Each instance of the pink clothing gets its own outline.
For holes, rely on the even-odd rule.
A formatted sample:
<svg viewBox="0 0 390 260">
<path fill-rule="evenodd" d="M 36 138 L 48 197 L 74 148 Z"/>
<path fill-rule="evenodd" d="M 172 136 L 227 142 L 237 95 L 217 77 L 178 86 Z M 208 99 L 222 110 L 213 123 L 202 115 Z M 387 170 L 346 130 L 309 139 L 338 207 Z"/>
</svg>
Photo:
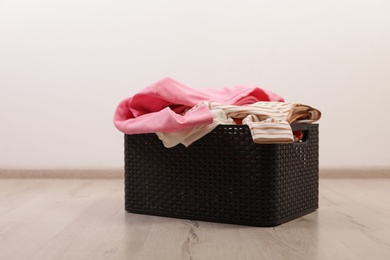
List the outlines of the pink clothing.
<svg viewBox="0 0 390 260">
<path fill-rule="evenodd" d="M 188 112 L 185 112 L 202 101 L 212 101 L 225 104 L 238 105 L 248 105 L 260 101 L 275 101 L 284 102 L 283 98 L 273 92 L 253 86 L 239 86 L 232 88 L 224 88 L 219 90 L 209 89 L 204 89 L 200 90 L 192 89 L 170 78 L 165 78 L 144 89 L 137 94 L 122 101 L 117 108 L 114 117 L 114 125 L 122 132 L 129 134 L 164 132 L 174 132 L 189 127 L 211 124 L 214 120 L 209 108 L 205 105 L 200 105 Z"/>
</svg>

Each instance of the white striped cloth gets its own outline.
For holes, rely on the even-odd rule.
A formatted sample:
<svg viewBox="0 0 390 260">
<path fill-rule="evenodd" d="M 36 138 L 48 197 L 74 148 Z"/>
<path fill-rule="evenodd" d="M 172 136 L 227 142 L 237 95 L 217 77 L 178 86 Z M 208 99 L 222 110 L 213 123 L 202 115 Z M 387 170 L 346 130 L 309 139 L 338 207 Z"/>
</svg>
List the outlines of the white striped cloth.
<svg viewBox="0 0 390 260">
<path fill-rule="evenodd" d="M 259 102 L 246 106 L 242 106 L 228 105 L 211 102 L 207 102 L 203 101 L 186 112 L 190 112 L 200 106 L 208 106 L 215 121 L 211 125 L 198 126 L 171 133 L 160 132 L 156 133 L 163 142 L 165 146 L 169 148 L 181 143 L 187 146 L 194 142 L 213 130 L 219 124 L 235 124 L 234 119 L 242 119 L 242 123 L 249 126 L 254 142 L 263 144 L 270 143 L 287 143 L 295 141 L 291 127 L 291 124 L 295 122 L 306 123 L 311 123 L 320 119 L 321 115 L 320 111 L 307 105 L 294 103 L 276 102 Z"/>
<path fill-rule="evenodd" d="M 242 123 L 249 126 L 254 142 L 259 143 L 286 143 L 295 141 L 291 127 L 291 124 L 298 121 L 302 123 L 311 123 L 320 119 L 321 115 L 320 111 L 309 106 L 302 104 L 279 102 L 258 102 L 251 105 L 245 106 L 223 105 L 225 104 L 210 103 L 209 106 L 211 110 L 217 109 L 223 110 L 227 117 L 243 119 Z"/>
</svg>

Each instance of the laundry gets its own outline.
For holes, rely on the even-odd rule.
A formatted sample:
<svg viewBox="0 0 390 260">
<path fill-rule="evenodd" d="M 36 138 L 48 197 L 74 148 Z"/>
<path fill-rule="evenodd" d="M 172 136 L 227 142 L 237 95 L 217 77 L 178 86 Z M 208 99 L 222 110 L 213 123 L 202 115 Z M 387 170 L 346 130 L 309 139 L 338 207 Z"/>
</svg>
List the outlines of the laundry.
<svg viewBox="0 0 390 260">
<path fill-rule="evenodd" d="M 231 88 L 213 89 L 205 89 L 199 90 L 190 88 L 181 83 L 169 78 L 166 78 L 147 87 L 132 97 L 124 99 L 117 107 L 114 118 L 114 125 L 125 134 L 156 133 L 165 146 L 169 148 L 181 144 L 188 146 L 213 130 L 220 124 L 243 124 L 248 125 L 254 142 L 262 144 L 273 143 L 288 143 L 303 139 L 303 133 L 293 133 L 291 123 L 312 123 L 320 119 L 321 111 L 307 105 L 295 103 L 286 103 L 282 97 L 275 93 L 252 85 L 248 86 L 239 86 Z"/>
<path fill-rule="evenodd" d="M 298 142 L 302 140 L 303 140 L 304 135 L 303 131 L 298 130 L 294 130 L 296 131 L 293 131 L 294 138 L 294 142 Z"/>
<path fill-rule="evenodd" d="M 259 102 L 246 106 L 227 105 L 214 102 L 200 102 L 198 105 L 188 111 L 189 114 L 201 106 L 206 106 L 212 113 L 214 119 L 212 123 L 207 125 L 201 126 L 195 128 L 182 130 L 171 133 L 157 132 L 158 137 L 160 138 L 166 147 L 172 147 L 180 143 L 186 146 L 199 139 L 210 132 L 219 124 L 235 124 L 242 119 L 242 124 L 248 125 L 254 142 L 263 144 L 270 143 L 288 143 L 294 141 L 294 135 L 291 126 L 293 122 L 306 123 L 312 123 L 320 119 L 321 115 L 320 111 L 307 105 L 294 103 L 276 102 Z"/>
<path fill-rule="evenodd" d="M 294 135 L 291 126 L 292 123 L 312 123 L 318 121 L 321 116 L 321 112 L 318 110 L 307 105 L 295 103 L 275 102 L 258 102 L 248 106 L 238 106 L 220 105 L 215 107 L 223 109 L 228 117 L 243 118 L 242 123 L 249 126 L 252 136 L 254 142 L 263 144 L 270 143 L 288 143 L 294 141 Z"/>
<path fill-rule="evenodd" d="M 114 117 L 114 125 L 122 132 L 128 134 L 153 133 L 159 132 L 170 133 L 179 131 L 188 132 L 194 131 L 193 136 L 197 131 L 197 127 L 204 128 L 213 128 L 214 116 L 208 106 L 204 104 L 198 104 L 202 101 L 211 101 L 231 105 L 237 105 L 239 106 L 252 104 L 259 101 L 276 101 L 283 102 L 284 100 L 281 96 L 268 90 L 251 85 L 247 86 L 239 86 L 231 88 L 223 88 L 218 90 L 212 89 L 205 89 L 199 90 L 191 88 L 170 78 L 166 78 L 147 87 L 140 92 L 133 96 L 125 99 L 118 105 Z"/>
</svg>

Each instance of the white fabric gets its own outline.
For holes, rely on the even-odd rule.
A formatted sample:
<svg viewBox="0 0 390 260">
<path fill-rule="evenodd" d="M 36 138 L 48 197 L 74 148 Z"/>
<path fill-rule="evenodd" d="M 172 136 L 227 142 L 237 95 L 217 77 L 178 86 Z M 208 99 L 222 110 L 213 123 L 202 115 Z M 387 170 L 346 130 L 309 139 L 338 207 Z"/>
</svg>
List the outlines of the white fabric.
<svg viewBox="0 0 390 260">
<path fill-rule="evenodd" d="M 259 143 L 286 143 L 295 141 L 290 124 L 297 121 L 307 123 L 311 123 L 317 121 L 321 116 L 320 111 L 309 106 L 301 104 L 278 102 L 259 102 L 246 106 L 227 105 L 211 102 L 201 102 L 185 113 L 190 113 L 192 110 L 201 105 L 206 105 L 210 110 L 214 120 L 212 124 L 188 128 L 175 132 L 160 132 L 156 133 L 167 148 L 173 147 L 180 143 L 187 146 L 209 133 L 219 124 L 235 124 L 234 118 L 242 119 L 242 123 L 249 126 L 254 142 Z"/>
</svg>

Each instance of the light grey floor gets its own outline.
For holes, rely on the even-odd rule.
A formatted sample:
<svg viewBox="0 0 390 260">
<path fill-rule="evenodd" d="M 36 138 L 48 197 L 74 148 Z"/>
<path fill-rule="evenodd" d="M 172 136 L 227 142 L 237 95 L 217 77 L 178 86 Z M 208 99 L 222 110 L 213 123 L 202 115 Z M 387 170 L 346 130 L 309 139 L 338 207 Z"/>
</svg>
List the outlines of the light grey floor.
<svg viewBox="0 0 390 260">
<path fill-rule="evenodd" d="M 184 220 L 125 213 L 123 209 L 123 179 L 18 179 L 0 178 L 0 259 L 67 259 L 181 259 L 333 259 L 390 259 L 390 179 L 320 179 L 320 209 L 314 213 L 274 228 L 262 228 Z"/>
</svg>

